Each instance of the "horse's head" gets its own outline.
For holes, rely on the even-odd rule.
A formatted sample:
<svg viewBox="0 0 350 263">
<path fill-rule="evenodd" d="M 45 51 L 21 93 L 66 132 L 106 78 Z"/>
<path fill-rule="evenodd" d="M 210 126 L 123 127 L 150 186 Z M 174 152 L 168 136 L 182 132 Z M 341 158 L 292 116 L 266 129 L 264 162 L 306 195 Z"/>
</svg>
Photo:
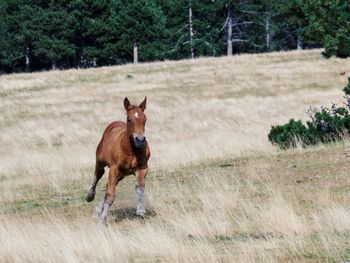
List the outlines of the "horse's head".
<svg viewBox="0 0 350 263">
<path fill-rule="evenodd" d="M 144 135 L 145 129 L 145 124 L 147 119 L 145 114 L 144 113 L 146 106 L 147 99 L 146 96 L 142 103 L 138 106 L 131 105 L 127 97 L 124 100 L 124 106 L 127 112 L 127 125 L 128 133 L 131 138 L 132 139 L 134 144 L 137 148 L 141 148 L 145 147 L 146 143 L 147 143 L 146 138 Z"/>
</svg>

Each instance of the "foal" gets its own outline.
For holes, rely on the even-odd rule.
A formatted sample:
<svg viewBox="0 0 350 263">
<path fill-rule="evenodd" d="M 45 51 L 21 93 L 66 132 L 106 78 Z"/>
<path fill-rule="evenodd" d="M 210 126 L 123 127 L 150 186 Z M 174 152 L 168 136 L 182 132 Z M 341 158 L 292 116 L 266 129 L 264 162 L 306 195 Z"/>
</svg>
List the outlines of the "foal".
<svg viewBox="0 0 350 263">
<path fill-rule="evenodd" d="M 90 202 L 94 199 L 96 190 L 97 183 L 103 175 L 105 166 L 109 166 L 109 172 L 106 193 L 101 203 L 97 208 L 97 214 L 100 222 L 106 224 L 109 209 L 115 198 L 115 189 L 117 184 L 126 176 L 132 174 L 136 174 L 136 180 L 135 189 L 137 206 L 136 207 L 136 214 L 144 218 L 146 212 L 144 205 L 144 190 L 145 186 L 144 179 L 147 175 L 148 169 L 147 163 L 150 156 L 150 150 L 145 136 L 144 135 L 146 119 L 144 112 L 146 105 L 147 98 L 138 106 L 131 105 L 128 98 L 124 98 L 124 105 L 127 115 L 127 123 L 120 121 L 116 121 L 108 125 L 104 132 L 101 140 L 97 147 L 96 154 L 96 162 L 93 182 L 86 196 L 86 200 Z"/>
</svg>

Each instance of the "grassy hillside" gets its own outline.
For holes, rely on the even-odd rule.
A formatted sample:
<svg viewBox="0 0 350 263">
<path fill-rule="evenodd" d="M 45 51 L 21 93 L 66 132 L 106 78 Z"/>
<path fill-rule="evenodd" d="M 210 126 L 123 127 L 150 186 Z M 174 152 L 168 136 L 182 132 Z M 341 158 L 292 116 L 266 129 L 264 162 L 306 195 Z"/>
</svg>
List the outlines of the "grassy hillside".
<svg viewBox="0 0 350 263">
<path fill-rule="evenodd" d="M 93 69 L 0 76 L 0 142 L 0 261 L 69 262 L 101 261 L 108 262 L 205 262 L 267 262 L 276 261 L 313 262 L 328 261 L 340 262 L 350 258 L 350 180 L 348 176 L 350 151 L 349 143 L 280 152 L 266 140 L 271 125 L 287 121 L 291 117 L 304 119 L 306 108 L 342 101 L 342 89 L 350 72 L 350 60 L 323 59 L 317 50 L 311 51 L 236 56 L 232 58 L 205 58 L 192 61 L 168 62 Z M 108 228 L 98 228 L 92 216 L 94 207 L 102 196 L 106 177 L 100 182 L 96 202 L 87 204 L 83 198 L 92 180 L 95 148 L 105 127 L 111 121 L 125 118 L 122 102 L 126 95 L 136 104 L 148 96 L 146 132 L 151 148 L 150 172 L 146 180 L 146 191 L 149 216 L 145 221 L 134 217 L 134 179 L 131 175 L 117 186 L 117 197 L 110 216 Z"/>
</svg>

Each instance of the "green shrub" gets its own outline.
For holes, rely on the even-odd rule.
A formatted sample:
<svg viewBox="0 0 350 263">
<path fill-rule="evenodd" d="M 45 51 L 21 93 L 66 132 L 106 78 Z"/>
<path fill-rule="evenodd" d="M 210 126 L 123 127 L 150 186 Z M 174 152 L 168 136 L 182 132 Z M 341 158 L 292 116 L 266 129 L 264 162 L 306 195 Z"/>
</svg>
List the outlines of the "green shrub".
<svg viewBox="0 0 350 263">
<path fill-rule="evenodd" d="M 330 109 L 322 106 L 320 111 L 316 111 L 311 108 L 306 112 L 310 119 L 305 126 L 300 120 L 296 122 L 293 118 L 287 123 L 283 125 L 272 126 L 268 138 L 271 143 L 277 145 L 282 149 L 295 148 L 298 144 L 304 147 L 317 144 L 338 141 L 342 139 L 350 134 L 350 76 L 348 79 L 349 83 L 343 90 L 345 94 L 346 103 L 344 102 L 345 107 L 339 107 L 333 103 Z"/>
</svg>

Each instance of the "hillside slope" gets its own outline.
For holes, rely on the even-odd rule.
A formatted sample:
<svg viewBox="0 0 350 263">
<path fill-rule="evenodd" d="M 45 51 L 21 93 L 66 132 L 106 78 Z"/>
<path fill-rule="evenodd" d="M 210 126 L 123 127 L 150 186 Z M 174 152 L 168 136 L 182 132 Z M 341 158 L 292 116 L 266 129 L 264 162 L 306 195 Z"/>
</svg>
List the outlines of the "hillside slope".
<svg viewBox="0 0 350 263">
<path fill-rule="evenodd" d="M 305 119 L 305 110 L 311 105 L 316 107 L 342 101 L 342 89 L 350 72 L 350 60 L 323 59 L 319 50 L 311 51 L 236 56 L 231 58 L 204 58 L 191 61 L 166 62 L 82 70 L 74 70 L 0 76 L 0 142 L 0 261 L 58 261 L 75 262 L 90 261 L 123 262 L 134 261 L 253 262 L 290 261 L 301 262 L 340 261 L 350 259 L 349 242 L 350 221 L 349 200 L 350 180 L 348 176 L 350 151 L 348 142 L 284 152 L 280 152 L 266 140 L 271 125 L 287 121 L 292 117 Z M 146 130 L 152 153 L 150 172 L 146 184 L 149 218 L 143 222 L 134 216 L 133 176 L 126 179 L 117 187 L 117 196 L 107 229 L 98 229 L 91 215 L 98 200 L 91 204 L 84 202 L 84 195 L 92 178 L 95 148 L 106 125 L 111 121 L 125 118 L 122 102 L 125 95 L 137 104 L 147 95 L 148 103 L 146 112 L 148 119 Z M 98 187 L 98 198 L 102 197 L 106 176 Z"/>
</svg>

